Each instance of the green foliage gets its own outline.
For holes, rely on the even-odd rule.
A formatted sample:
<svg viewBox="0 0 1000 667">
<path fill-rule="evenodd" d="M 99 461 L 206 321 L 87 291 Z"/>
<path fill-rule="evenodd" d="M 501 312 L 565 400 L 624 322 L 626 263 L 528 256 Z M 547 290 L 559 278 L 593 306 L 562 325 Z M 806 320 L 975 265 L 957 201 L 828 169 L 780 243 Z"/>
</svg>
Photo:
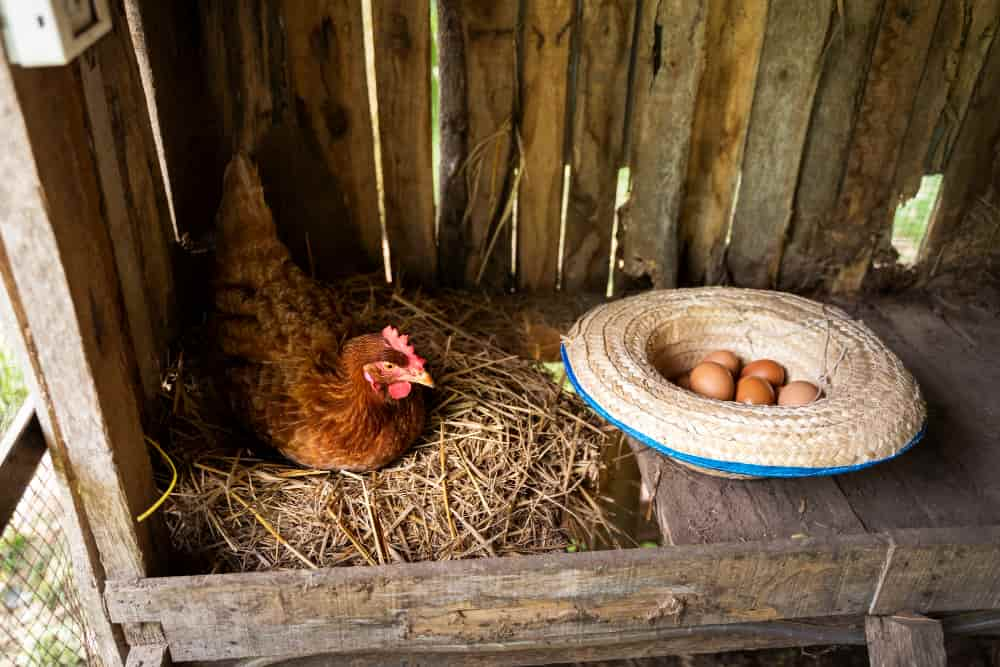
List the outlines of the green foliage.
<svg viewBox="0 0 1000 667">
<path fill-rule="evenodd" d="M 918 192 L 915 196 L 898 207 L 895 213 L 893 227 L 892 243 L 900 254 L 900 261 L 904 264 L 912 264 L 915 260 L 930 221 L 940 190 L 942 178 L 940 174 L 925 176 Z"/>
<path fill-rule="evenodd" d="M 0 434 L 4 433 L 14 416 L 27 396 L 27 392 L 21 372 L 12 356 L 0 338 Z"/>
<path fill-rule="evenodd" d="M 6 533 L 0 539 L 0 571 L 9 574 L 15 572 L 24 555 L 29 543 L 27 535 L 11 531 L 10 534 Z"/>
</svg>

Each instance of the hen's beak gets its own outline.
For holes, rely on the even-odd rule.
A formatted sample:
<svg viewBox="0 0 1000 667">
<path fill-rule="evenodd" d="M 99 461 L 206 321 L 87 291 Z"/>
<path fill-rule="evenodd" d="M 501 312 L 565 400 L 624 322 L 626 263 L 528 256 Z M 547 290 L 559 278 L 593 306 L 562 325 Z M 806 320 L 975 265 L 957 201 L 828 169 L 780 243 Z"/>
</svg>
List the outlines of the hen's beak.
<svg viewBox="0 0 1000 667">
<path fill-rule="evenodd" d="M 420 384 L 434 389 L 434 381 L 427 371 L 422 371 L 410 377 L 409 382 Z"/>
</svg>

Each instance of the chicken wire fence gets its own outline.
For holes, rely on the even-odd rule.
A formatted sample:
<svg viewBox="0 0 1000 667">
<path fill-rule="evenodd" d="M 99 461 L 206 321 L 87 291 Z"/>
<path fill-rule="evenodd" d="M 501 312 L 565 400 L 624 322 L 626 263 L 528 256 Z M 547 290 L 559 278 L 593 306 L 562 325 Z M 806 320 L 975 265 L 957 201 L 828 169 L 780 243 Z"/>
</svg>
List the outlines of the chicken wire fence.
<svg viewBox="0 0 1000 667">
<path fill-rule="evenodd" d="M 56 478 L 47 453 L 20 501 L 12 518 L 0 536 L 0 667 L 64 666 L 86 665 L 87 659 L 83 618 L 76 598 L 70 553 L 61 528 L 62 508 Z"/>
</svg>

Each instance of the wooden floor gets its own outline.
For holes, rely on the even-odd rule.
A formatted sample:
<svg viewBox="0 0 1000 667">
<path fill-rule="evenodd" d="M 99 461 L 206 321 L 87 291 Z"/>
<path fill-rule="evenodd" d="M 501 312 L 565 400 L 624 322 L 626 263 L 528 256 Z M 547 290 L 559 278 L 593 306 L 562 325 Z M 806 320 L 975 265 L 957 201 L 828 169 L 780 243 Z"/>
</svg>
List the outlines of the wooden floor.
<svg viewBox="0 0 1000 667">
<path fill-rule="evenodd" d="M 685 469 L 638 443 L 633 443 L 646 491 L 655 496 L 655 514 L 666 544 L 713 543 L 883 531 L 891 529 L 991 525 L 1000 524 L 1000 357 L 1000 319 L 995 310 L 969 302 L 955 303 L 933 296 L 924 301 L 896 297 L 840 305 L 870 326 L 901 359 L 919 381 L 929 406 L 928 435 L 915 448 L 895 460 L 861 471 L 831 478 L 756 480 L 732 480 L 712 477 Z"/>
</svg>

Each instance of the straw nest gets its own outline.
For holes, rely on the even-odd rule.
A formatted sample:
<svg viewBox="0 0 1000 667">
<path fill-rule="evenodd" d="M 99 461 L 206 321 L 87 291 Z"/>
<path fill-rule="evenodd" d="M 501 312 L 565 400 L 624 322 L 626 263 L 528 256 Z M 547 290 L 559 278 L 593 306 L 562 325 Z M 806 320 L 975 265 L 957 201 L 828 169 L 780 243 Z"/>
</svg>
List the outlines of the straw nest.
<svg viewBox="0 0 1000 667">
<path fill-rule="evenodd" d="M 246 571 L 516 555 L 619 544 L 619 537 L 597 488 L 602 469 L 602 450 L 616 439 L 573 393 L 562 390 L 540 365 L 504 350 L 497 342 L 497 333 L 508 334 L 517 324 L 483 298 L 466 294 L 404 295 L 384 286 L 357 278 L 330 288 L 362 324 L 375 330 L 390 322 L 409 334 L 435 375 L 425 432 L 409 453 L 390 467 L 365 475 L 302 469 L 267 451 L 234 425 L 204 368 L 198 336 L 189 336 L 164 380 L 162 443 L 178 470 L 178 482 L 162 508 L 175 548 L 194 560 L 201 571 Z"/>
<path fill-rule="evenodd" d="M 575 382 L 586 399 L 615 423 L 653 447 L 686 464 L 726 475 L 773 476 L 814 476 L 845 472 L 889 459 L 919 441 L 926 418 L 926 406 L 915 378 L 870 329 L 839 309 L 796 296 L 770 291 L 731 288 L 693 288 L 653 291 L 597 307 L 581 318 L 567 334 L 564 351 Z M 772 358 L 785 366 L 789 379 L 809 380 L 823 389 L 822 399 L 800 407 L 755 406 L 707 398 L 682 389 L 666 379 L 694 367 L 709 351 L 728 348 L 744 359 Z"/>
</svg>

